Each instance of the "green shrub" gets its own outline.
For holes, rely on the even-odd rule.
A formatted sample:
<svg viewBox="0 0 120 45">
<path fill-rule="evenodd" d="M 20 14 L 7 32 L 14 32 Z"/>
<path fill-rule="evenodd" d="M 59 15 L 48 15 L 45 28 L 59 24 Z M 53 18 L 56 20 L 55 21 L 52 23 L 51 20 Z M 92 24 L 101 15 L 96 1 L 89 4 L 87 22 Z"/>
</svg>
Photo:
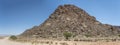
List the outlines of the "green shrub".
<svg viewBox="0 0 120 45">
<path fill-rule="evenodd" d="M 91 37 L 91 35 L 89 34 L 85 34 L 86 37 Z"/>
<path fill-rule="evenodd" d="M 118 36 L 120 37 L 120 33 Z"/>
<path fill-rule="evenodd" d="M 11 38 L 9 39 L 16 40 L 17 38 L 17 37 L 13 35 L 9 37 Z"/>
<path fill-rule="evenodd" d="M 68 38 L 72 36 L 72 33 L 66 32 L 63 34 L 66 39 L 68 40 Z"/>
</svg>

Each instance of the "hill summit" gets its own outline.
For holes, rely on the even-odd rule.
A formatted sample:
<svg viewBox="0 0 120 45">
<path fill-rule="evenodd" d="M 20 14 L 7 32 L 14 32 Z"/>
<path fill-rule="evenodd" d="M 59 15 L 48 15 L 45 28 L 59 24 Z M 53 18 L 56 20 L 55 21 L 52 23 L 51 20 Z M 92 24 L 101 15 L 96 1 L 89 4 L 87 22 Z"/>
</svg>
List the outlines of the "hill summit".
<svg viewBox="0 0 120 45">
<path fill-rule="evenodd" d="M 63 33 L 68 32 L 70 32 L 72 35 L 71 39 L 72 37 L 72 39 L 76 38 L 80 38 L 88 36 L 91 37 L 105 37 L 114 36 L 112 35 L 117 36 L 120 32 L 120 30 L 117 28 L 111 25 L 105 24 L 100 23 L 102 22 L 97 21 L 95 17 L 94 16 L 90 16 L 87 12 L 80 8 L 76 6 L 68 4 L 64 5 L 62 5 L 58 6 L 58 7 L 49 17 L 45 22 L 38 26 L 36 26 L 32 28 L 27 30 L 20 35 L 20 36 L 24 37 L 33 38 L 38 38 L 53 39 L 64 39 L 64 37 Z"/>
</svg>

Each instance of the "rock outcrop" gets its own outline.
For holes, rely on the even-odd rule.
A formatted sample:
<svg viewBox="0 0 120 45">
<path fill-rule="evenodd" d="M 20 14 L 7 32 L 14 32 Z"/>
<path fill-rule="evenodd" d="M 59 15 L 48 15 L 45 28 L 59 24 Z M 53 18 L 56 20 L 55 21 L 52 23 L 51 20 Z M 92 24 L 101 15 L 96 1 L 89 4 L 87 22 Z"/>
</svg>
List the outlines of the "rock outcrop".
<svg viewBox="0 0 120 45">
<path fill-rule="evenodd" d="M 91 16 L 86 12 L 84 10 L 73 5 L 69 5 L 70 4 L 66 5 L 60 5 L 49 17 L 45 22 L 38 26 L 36 26 L 32 28 L 27 30 L 20 35 L 20 36 L 24 37 L 39 38 L 43 38 L 50 39 L 48 38 L 53 39 L 64 39 L 63 33 L 65 32 L 69 32 L 72 33 L 73 36 L 71 37 L 72 39 L 76 38 L 80 38 L 88 36 L 91 37 L 108 37 L 114 35 L 112 36 L 116 36 L 120 33 L 120 29 L 119 31 L 118 28 L 111 25 L 105 24 L 100 23 L 102 22 L 97 21 L 95 17 L 93 16 Z"/>
</svg>

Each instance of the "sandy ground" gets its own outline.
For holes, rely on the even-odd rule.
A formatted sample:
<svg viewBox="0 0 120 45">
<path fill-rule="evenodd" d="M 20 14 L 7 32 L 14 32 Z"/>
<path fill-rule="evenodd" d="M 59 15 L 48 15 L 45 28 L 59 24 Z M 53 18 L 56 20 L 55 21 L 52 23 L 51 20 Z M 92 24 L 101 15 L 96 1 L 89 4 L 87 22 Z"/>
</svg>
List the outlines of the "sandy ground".
<svg viewBox="0 0 120 45">
<path fill-rule="evenodd" d="M 4 37 L 6 38 L 0 39 L 0 45 L 32 45 L 29 43 L 24 43 L 16 42 L 8 40 L 9 37 Z"/>
<path fill-rule="evenodd" d="M 34 43 L 36 44 L 32 43 L 28 43 L 18 42 L 8 40 L 8 37 L 4 37 L 6 38 L 0 39 L 0 45 L 61 45 L 63 45 L 59 43 L 67 43 L 69 45 L 120 45 L 120 44 L 119 40 L 118 42 L 77 42 L 65 41 L 52 41 L 55 43 L 51 44 L 47 43 L 46 44 L 36 43 L 38 44 Z M 56 43 L 57 43 L 58 44 L 56 44 Z"/>
</svg>

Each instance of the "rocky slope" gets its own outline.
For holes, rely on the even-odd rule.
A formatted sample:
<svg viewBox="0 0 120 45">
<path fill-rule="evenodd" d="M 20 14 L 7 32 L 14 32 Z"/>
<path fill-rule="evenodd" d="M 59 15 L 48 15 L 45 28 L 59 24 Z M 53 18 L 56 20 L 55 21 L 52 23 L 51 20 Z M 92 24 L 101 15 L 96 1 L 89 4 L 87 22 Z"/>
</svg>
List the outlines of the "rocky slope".
<svg viewBox="0 0 120 45">
<path fill-rule="evenodd" d="M 94 37 L 105 37 L 114 36 L 112 35 L 116 36 L 120 34 L 120 30 L 118 28 L 111 25 L 105 24 L 103 24 L 98 21 L 97 21 L 95 17 L 91 16 L 86 12 L 82 9 L 77 7 L 78 6 L 71 5 L 67 4 L 69 5 L 62 5 L 58 6 L 58 7 L 49 17 L 45 22 L 38 26 L 36 26 L 32 28 L 27 30 L 20 35 L 20 36 L 24 37 L 35 38 L 39 38 L 54 39 L 64 39 L 63 33 L 65 32 L 69 32 L 72 33 L 73 36 L 71 37 L 72 39 L 76 38 L 87 37 L 85 36 Z"/>
</svg>

